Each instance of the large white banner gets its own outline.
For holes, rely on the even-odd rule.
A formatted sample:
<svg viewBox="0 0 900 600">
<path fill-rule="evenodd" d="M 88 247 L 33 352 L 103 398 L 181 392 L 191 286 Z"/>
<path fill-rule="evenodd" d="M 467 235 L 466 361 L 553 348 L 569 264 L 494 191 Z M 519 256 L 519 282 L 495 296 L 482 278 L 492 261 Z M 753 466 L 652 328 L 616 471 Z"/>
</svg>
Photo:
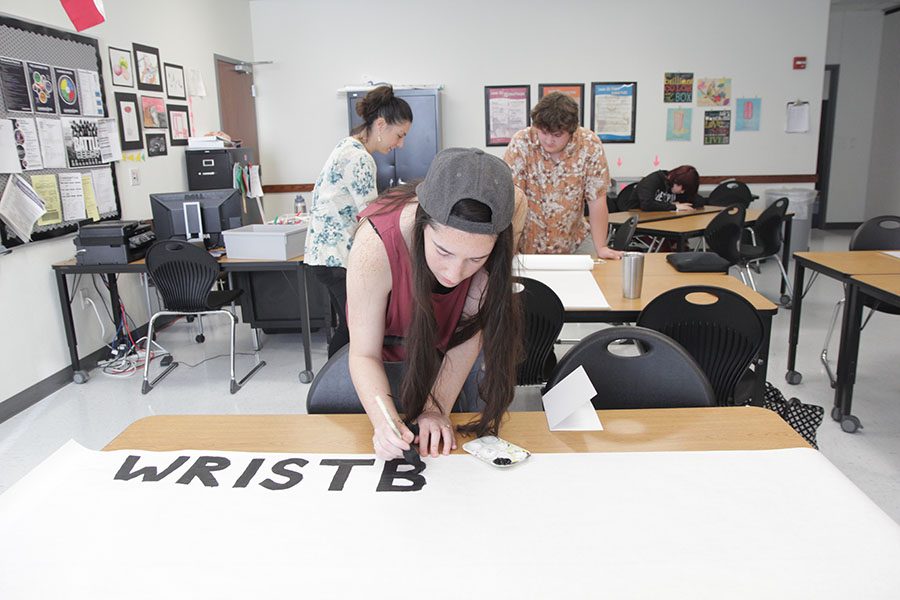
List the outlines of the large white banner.
<svg viewBox="0 0 900 600">
<path fill-rule="evenodd" d="M 157 453 L 140 451 L 94 452 L 69 443 L 0 497 L 0 599 L 30 598 L 396 598 L 407 597 L 570 598 L 574 597 L 645 598 L 895 598 L 900 586 L 900 528 L 817 452 L 803 449 L 749 452 L 537 454 L 516 467 L 500 470 L 464 455 L 429 459 L 423 473 L 363 455 L 274 454 L 195 451 Z"/>
</svg>

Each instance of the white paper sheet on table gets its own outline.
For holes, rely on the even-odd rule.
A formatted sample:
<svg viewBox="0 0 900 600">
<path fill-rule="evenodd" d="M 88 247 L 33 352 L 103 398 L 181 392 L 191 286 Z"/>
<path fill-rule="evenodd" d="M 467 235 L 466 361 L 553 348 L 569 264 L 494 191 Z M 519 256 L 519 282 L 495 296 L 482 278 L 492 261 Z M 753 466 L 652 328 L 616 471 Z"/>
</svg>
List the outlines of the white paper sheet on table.
<svg viewBox="0 0 900 600">
<path fill-rule="evenodd" d="M 528 254 L 519 254 L 515 256 L 514 265 L 517 268 L 527 270 L 551 270 L 556 271 L 567 270 L 576 270 L 589 271 L 593 269 L 593 260 L 591 256 L 574 254 L 568 255 L 550 255 Z"/>
<path fill-rule="evenodd" d="M 446 577 L 446 564 L 468 574 L 467 586 L 494 598 L 817 598 L 895 598 L 900 587 L 900 527 L 819 453 L 811 449 L 715 452 L 631 452 L 535 454 L 519 466 L 500 471 L 462 454 L 426 460 L 425 485 L 418 491 L 398 493 L 376 491 L 385 464 L 368 455 L 242 453 L 204 450 L 95 452 L 70 442 L 0 496 L 0 599 L 9 600 L 40 598 L 258 598 L 296 595 L 299 581 L 305 597 L 397 598 L 400 579 L 407 590 L 422 589 Z M 420 528 L 402 524 L 428 522 L 430 537 L 443 542 L 429 547 L 429 559 L 398 575 L 398 566 L 372 559 L 371 539 L 391 548 L 411 548 L 422 541 Z M 304 476 L 288 489 L 270 490 L 259 485 L 267 478 L 282 485 L 287 478 L 272 471 L 275 463 L 303 458 L 282 468 Z M 177 484 L 196 463 L 209 459 L 220 468 L 210 475 L 219 485 L 210 488 L 195 477 Z M 338 469 L 321 460 L 350 459 L 368 463 L 354 466 L 339 490 L 330 490 Z M 130 473 L 145 467 L 159 471 L 127 479 L 115 478 L 132 455 L 136 462 Z M 435 587 L 433 598 L 458 598 L 458 585 Z M 475 541 L 462 531 L 490 532 L 487 541 Z M 641 436 L 632 426 L 607 435 Z M 828 526 L 843 514 L 853 526 Z M 577 444 L 578 434 L 563 434 Z"/>
<path fill-rule="evenodd" d="M 884 251 L 883 253 L 893 257 L 896 258 L 900 259 L 900 251 Z"/>
<path fill-rule="evenodd" d="M 540 281 L 552 289 L 559 297 L 565 309 L 570 310 L 583 310 L 606 309 L 610 307 L 592 274 L 590 271 L 554 271 L 532 270 L 518 270 L 514 273 L 519 276 L 531 278 Z"/>
</svg>

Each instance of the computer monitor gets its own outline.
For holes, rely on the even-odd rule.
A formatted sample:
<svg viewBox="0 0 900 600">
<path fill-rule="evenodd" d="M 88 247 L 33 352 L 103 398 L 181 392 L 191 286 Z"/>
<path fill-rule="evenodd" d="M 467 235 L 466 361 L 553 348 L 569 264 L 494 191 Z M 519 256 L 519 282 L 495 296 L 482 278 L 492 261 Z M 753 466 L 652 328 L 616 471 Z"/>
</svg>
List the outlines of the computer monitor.
<svg viewBox="0 0 900 600">
<path fill-rule="evenodd" d="M 208 190 L 150 194 L 150 200 L 155 233 L 158 239 L 206 240 L 209 247 L 221 245 L 221 232 L 242 226 L 247 218 L 242 216 L 242 198 L 240 190 L 235 189 Z"/>
</svg>

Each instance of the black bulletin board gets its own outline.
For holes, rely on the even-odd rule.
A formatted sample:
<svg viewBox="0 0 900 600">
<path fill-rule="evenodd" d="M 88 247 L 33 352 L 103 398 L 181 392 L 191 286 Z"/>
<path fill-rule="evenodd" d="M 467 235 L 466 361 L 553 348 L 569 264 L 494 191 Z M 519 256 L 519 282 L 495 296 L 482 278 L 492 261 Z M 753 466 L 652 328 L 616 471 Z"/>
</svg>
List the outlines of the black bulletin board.
<svg viewBox="0 0 900 600">
<path fill-rule="evenodd" d="M 81 69 L 98 72 L 104 117 L 109 116 L 103 78 L 102 62 L 98 41 L 94 38 L 68 32 L 0 15 L 0 56 L 70 69 Z M 35 241 L 57 237 L 77 231 L 79 221 L 63 221 L 62 223 L 35 227 L 31 237 Z M 114 212 L 101 213 L 101 220 L 118 219 L 121 212 L 121 206 L 114 165 L 111 163 L 89 167 L 94 170 L 107 168 L 111 170 L 116 207 Z M 20 239 L 0 220 L 0 242 L 8 248 L 23 244 Z M 33 118 L 35 114 L 8 111 L 0 93 L 0 118 Z M 31 175 L 79 171 L 83 169 L 43 169 L 39 170 L 23 171 L 20 175 L 28 182 Z M 0 172 L 0 194 L 5 187 L 10 176 Z M 54 115 L 40 114 L 45 118 L 61 118 L 58 113 Z M 91 222 L 90 218 L 79 222 Z"/>
</svg>

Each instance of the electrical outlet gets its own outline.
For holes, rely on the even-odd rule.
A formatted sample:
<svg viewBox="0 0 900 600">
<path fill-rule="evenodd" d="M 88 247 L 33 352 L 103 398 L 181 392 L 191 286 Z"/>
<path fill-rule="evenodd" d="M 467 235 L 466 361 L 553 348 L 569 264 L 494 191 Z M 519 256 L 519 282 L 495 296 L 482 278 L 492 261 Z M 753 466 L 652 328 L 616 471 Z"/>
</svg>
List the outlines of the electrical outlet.
<svg viewBox="0 0 900 600">
<path fill-rule="evenodd" d="M 140 171 L 136 168 L 129 169 L 130 181 L 131 186 L 140 186 Z"/>
</svg>

